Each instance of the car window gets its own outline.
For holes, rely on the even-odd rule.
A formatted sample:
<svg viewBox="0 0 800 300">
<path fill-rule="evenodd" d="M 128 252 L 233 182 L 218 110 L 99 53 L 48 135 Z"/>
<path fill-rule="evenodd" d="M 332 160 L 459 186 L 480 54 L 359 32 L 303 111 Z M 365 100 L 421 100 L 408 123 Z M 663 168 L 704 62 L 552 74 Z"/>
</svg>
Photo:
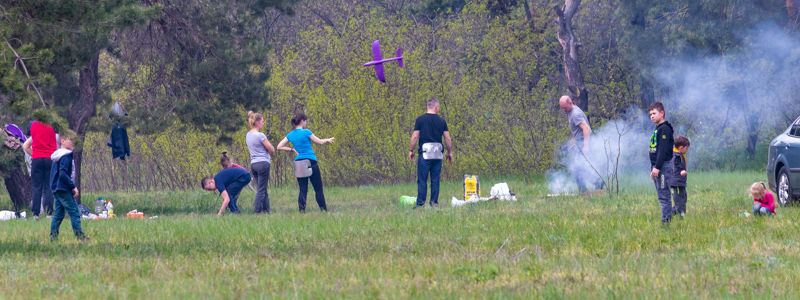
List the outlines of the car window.
<svg viewBox="0 0 800 300">
<path fill-rule="evenodd" d="M 789 135 L 796 137 L 800 137 L 800 124 L 797 124 L 793 125 L 791 130 L 789 131 Z"/>
<path fill-rule="evenodd" d="M 800 137 L 800 118 L 798 118 L 793 124 L 788 134 L 792 136 L 799 137 Z"/>
</svg>

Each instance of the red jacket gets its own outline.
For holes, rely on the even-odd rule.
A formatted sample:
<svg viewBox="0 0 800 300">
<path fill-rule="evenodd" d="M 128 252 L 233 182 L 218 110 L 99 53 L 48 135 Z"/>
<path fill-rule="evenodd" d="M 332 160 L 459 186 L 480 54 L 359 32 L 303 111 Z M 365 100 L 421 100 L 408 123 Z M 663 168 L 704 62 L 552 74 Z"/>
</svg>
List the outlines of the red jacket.
<svg viewBox="0 0 800 300">
<path fill-rule="evenodd" d="M 761 199 L 753 199 L 753 204 L 759 204 L 763 207 L 768 209 L 771 213 L 775 214 L 775 202 L 774 197 L 772 193 L 768 191 L 766 191 L 764 197 Z"/>
</svg>

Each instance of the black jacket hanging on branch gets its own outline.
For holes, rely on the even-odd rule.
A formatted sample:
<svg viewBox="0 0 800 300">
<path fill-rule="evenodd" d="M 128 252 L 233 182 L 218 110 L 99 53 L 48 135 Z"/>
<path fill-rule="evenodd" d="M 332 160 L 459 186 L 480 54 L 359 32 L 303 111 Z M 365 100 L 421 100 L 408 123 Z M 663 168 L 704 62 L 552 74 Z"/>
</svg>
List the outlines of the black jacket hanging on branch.
<svg viewBox="0 0 800 300">
<path fill-rule="evenodd" d="M 119 158 L 124 161 L 126 156 L 130 156 L 130 152 L 129 141 L 127 133 L 126 128 L 120 124 L 114 126 L 111 132 L 111 136 L 107 145 L 112 148 L 112 154 L 114 159 Z"/>
</svg>

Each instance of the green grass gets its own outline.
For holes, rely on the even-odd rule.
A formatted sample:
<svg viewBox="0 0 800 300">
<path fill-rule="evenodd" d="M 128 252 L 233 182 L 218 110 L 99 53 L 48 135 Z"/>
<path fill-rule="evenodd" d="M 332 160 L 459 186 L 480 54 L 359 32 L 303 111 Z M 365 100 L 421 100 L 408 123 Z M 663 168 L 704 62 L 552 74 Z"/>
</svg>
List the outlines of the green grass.
<svg viewBox="0 0 800 300">
<path fill-rule="evenodd" d="M 270 194 L 275 215 L 251 216 L 252 193 L 243 194 L 240 206 L 247 209 L 243 216 L 213 217 L 218 204 L 215 194 L 198 192 L 108 193 L 120 215 L 133 207 L 160 216 L 154 220 L 84 221 L 83 226 L 93 241 L 82 244 L 73 239 L 68 221 L 63 224 L 61 242 L 48 243 L 49 222 L 25 220 L 0 222 L 0 298 L 183 298 L 483 298 L 790 298 L 800 294 L 800 239 L 797 234 L 800 209 L 793 207 L 780 209 L 777 218 L 746 218 L 740 215 L 752 206 L 745 192 L 751 182 L 764 178 L 762 173 L 704 173 L 690 177 L 688 217 L 665 229 L 660 226 L 660 214 L 654 191 L 647 181 L 628 182 L 621 197 L 576 197 L 547 198 L 544 181 L 510 180 L 510 184 L 521 197 L 518 202 L 491 202 L 450 209 L 449 198 L 461 193 L 460 183 L 444 183 L 440 209 L 413 210 L 396 204 L 399 195 L 413 195 L 416 187 L 408 185 L 326 189 L 331 213 L 318 213 L 312 199 L 307 214 L 296 213 L 296 187 L 273 189 Z M 481 180 L 485 189 L 498 180 Z"/>
</svg>

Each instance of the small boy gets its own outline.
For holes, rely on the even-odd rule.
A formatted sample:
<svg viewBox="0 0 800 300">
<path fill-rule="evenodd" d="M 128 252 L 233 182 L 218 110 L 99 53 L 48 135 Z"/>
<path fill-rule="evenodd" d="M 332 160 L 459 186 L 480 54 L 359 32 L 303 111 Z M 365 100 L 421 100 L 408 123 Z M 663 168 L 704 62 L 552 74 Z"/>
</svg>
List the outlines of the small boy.
<svg viewBox="0 0 800 300">
<path fill-rule="evenodd" d="M 224 214 L 226 207 L 232 211 L 230 212 L 237 214 L 239 213 L 238 203 L 238 197 L 241 191 L 251 180 L 251 176 L 249 172 L 243 168 L 226 168 L 220 171 L 213 177 L 209 176 L 202 179 L 201 182 L 201 186 L 204 190 L 211 191 L 218 190 L 223 199 L 223 202 L 217 215 L 221 216 Z"/>
<path fill-rule="evenodd" d="M 669 184 L 669 179 L 672 167 L 668 162 L 672 159 L 672 151 L 674 146 L 673 135 L 673 129 L 670 123 L 665 120 L 665 110 L 662 102 L 656 102 L 649 106 L 648 112 L 650 120 L 657 126 L 650 138 L 650 151 L 649 156 L 651 164 L 651 176 L 654 181 L 662 213 L 661 220 L 663 225 L 668 225 L 671 220 L 672 214 L 672 202 Z"/>
<path fill-rule="evenodd" d="M 688 138 L 679 134 L 674 140 L 673 156 L 672 160 L 673 172 L 670 184 L 674 201 L 674 205 L 672 209 L 673 216 L 677 215 L 682 218 L 685 217 L 686 210 L 687 194 L 686 190 L 687 184 L 687 165 L 686 154 L 690 146 L 690 142 Z"/>
<path fill-rule="evenodd" d="M 65 216 L 65 212 L 70 216 L 72 228 L 77 238 L 81 241 L 88 241 L 89 239 L 82 230 L 81 225 L 81 216 L 74 198 L 79 195 L 79 191 L 72 178 L 73 168 L 73 156 L 72 151 L 77 140 L 77 135 L 70 130 L 68 130 L 60 135 L 60 142 L 61 148 L 57 150 L 51 155 L 52 163 L 50 175 L 50 186 L 54 195 L 54 214 L 51 225 L 50 238 L 51 241 L 57 241 L 59 233 L 60 226 Z"/>
</svg>

